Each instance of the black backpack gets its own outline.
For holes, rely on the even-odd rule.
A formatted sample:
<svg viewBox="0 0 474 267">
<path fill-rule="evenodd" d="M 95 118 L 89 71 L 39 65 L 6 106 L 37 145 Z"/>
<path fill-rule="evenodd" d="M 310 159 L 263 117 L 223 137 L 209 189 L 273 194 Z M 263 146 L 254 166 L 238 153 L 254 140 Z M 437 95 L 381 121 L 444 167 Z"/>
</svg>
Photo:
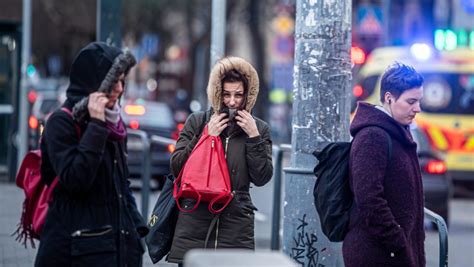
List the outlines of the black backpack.
<svg viewBox="0 0 474 267">
<path fill-rule="evenodd" d="M 331 242 L 340 242 L 344 240 L 345 236 L 349 230 L 349 223 L 351 210 L 354 204 L 353 195 L 349 182 L 349 161 L 352 142 L 334 142 L 329 144 L 320 152 L 315 151 L 313 154 L 319 161 L 314 169 L 314 173 L 317 178 L 315 184 L 313 192 L 315 206 L 320 219 L 321 227 L 322 231 Z M 389 162 L 391 159 L 392 143 L 389 135 L 385 130 L 388 140 L 388 148 Z"/>
</svg>

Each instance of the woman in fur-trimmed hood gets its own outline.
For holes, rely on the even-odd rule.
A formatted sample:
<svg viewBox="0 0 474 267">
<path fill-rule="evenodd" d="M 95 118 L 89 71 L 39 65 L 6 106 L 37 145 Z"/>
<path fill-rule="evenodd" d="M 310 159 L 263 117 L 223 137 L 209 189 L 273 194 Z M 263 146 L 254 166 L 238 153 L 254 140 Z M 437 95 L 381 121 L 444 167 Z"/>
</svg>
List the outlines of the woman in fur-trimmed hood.
<svg viewBox="0 0 474 267">
<path fill-rule="evenodd" d="M 188 250 L 195 248 L 239 248 L 254 249 L 254 212 L 256 208 L 252 203 L 249 191 L 250 183 L 259 186 L 263 186 L 271 179 L 273 171 L 272 160 L 272 144 L 268 125 L 263 121 L 255 117 L 250 113 L 256 102 L 259 89 L 259 81 L 257 73 L 253 67 L 245 60 L 237 57 L 227 57 L 220 60 L 212 69 L 207 89 L 208 98 L 212 106 L 209 111 L 193 113 L 188 118 L 177 142 L 176 149 L 171 158 L 171 168 L 175 177 L 179 174 L 190 154 L 200 137 L 202 130 L 207 122 L 209 135 L 220 136 L 224 145 L 234 197 L 230 204 L 219 215 L 215 216 L 208 211 L 208 203 L 201 203 L 195 212 L 188 213 L 180 212 L 168 261 L 178 263 L 182 263 L 184 255 Z M 184 199 L 180 202 L 185 209 L 193 207 L 195 200 L 191 199 Z"/>
</svg>

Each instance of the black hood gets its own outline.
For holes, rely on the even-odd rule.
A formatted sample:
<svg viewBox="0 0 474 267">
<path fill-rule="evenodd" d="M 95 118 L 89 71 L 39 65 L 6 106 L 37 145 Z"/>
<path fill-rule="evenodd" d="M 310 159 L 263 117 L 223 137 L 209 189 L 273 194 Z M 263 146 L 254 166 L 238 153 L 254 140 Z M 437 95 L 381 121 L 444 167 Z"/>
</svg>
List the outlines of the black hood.
<svg viewBox="0 0 474 267">
<path fill-rule="evenodd" d="M 67 98 L 66 105 L 71 107 L 83 98 L 98 90 L 107 73 L 111 67 L 115 58 L 123 52 L 118 48 L 110 46 L 102 42 L 94 42 L 89 44 L 81 50 L 72 63 L 70 74 L 70 83 L 66 93 Z"/>
</svg>

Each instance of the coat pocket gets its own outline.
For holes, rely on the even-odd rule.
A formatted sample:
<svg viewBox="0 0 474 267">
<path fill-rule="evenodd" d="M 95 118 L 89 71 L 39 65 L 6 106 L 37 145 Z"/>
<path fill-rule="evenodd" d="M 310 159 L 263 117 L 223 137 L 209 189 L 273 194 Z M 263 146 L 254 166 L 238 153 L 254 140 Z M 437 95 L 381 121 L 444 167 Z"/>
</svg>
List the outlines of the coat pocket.
<svg viewBox="0 0 474 267">
<path fill-rule="evenodd" d="M 72 234 L 71 248 L 72 266 L 117 266 L 117 254 L 116 239 L 111 226 L 104 226 L 103 228 L 78 230 Z"/>
<path fill-rule="evenodd" d="M 231 216 L 245 218 L 250 218 L 253 220 L 254 215 L 257 210 L 257 209 L 253 204 L 251 200 L 248 196 L 240 197 L 242 196 L 236 196 L 229 205 L 230 206 L 226 209 L 224 214 L 228 215 L 226 216 Z"/>
</svg>

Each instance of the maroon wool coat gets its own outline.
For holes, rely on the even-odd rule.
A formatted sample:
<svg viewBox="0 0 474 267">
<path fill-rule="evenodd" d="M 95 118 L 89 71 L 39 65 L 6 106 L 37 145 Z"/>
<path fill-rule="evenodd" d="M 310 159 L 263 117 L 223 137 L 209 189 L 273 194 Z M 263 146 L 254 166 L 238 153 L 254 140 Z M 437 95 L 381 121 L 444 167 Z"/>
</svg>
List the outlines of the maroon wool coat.
<svg viewBox="0 0 474 267">
<path fill-rule="evenodd" d="M 425 266 L 424 241 L 425 237 L 423 221 L 424 214 L 423 210 L 424 204 L 421 174 L 416 149 L 416 145 L 408 129 L 398 123 L 384 112 L 367 103 L 360 103 L 350 129 L 353 140 L 350 158 L 350 183 L 355 199 L 355 205 L 350 218 L 350 229 L 344 240 L 343 247 L 344 262 L 346 267 L 379 266 Z M 392 153 L 390 162 L 388 154 L 388 139 L 385 131 L 390 135 L 392 142 Z"/>
</svg>

